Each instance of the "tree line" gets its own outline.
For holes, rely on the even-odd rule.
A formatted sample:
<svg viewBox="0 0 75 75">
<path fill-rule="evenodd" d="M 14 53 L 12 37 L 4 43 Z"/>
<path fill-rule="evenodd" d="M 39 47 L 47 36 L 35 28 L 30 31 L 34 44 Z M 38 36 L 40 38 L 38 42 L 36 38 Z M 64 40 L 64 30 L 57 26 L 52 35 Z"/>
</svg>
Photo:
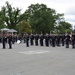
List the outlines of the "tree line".
<svg viewBox="0 0 75 75">
<path fill-rule="evenodd" d="M 26 33 L 24 32 L 31 33 L 41 33 L 41 32 L 45 34 L 46 33 L 63 33 L 68 32 L 69 34 L 72 30 L 72 25 L 70 23 L 66 22 L 64 18 L 64 14 L 62 12 L 61 14 L 56 12 L 55 9 L 49 8 L 44 4 L 37 4 L 39 3 L 35 4 L 31 4 L 23 13 L 21 13 L 21 9 L 10 6 L 12 5 L 7 1 L 6 0 L 5 6 L 2 6 L 0 12 L 0 29 L 6 27 L 11 29 L 15 29 L 19 32 L 17 33 Z"/>
</svg>

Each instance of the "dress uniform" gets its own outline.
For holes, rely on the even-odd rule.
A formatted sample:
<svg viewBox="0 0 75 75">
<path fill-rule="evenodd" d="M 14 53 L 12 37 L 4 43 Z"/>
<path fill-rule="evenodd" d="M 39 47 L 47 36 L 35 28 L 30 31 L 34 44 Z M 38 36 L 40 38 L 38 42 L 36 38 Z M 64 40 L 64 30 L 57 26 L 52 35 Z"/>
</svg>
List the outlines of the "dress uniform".
<svg viewBox="0 0 75 75">
<path fill-rule="evenodd" d="M 66 44 L 66 48 L 69 48 L 70 38 L 69 34 L 67 34 L 65 40 Z"/>
<path fill-rule="evenodd" d="M 65 36 L 65 34 L 62 34 L 61 37 L 62 46 L 64 46 Z"/>
<path fill-rule="evenodd" d="M 37 34 L 36 33 L 34 39 L 35 37 L 35 45 L 38 46 L 39 35 Z"/>
<path fill-rule="evenodd" d="M 34 45 L 34 35 L 32 33 L 30 36 L 30 44 L 33 45 Z"/>
<path fill-rule="evenodd" d="M 2 44 L 4 50 L 6 48 L 7 38 L 5 35 L 2 37 Z"/>
<path fill-rule="evenodd" d="M 26 46 L 29 47 L 29 36 L 26 32 L 26 38 L 25 36 L 26 40 Z"/>
<path fill-rule="evenodd" d="M 60 42 L 61 38 L 60 34 L 57 34 L 56 38 L 56 42 L 57 46 L 60 46 Z"/>
<path fill-rule="evenodd" d="M 10 33 L 7 38 L 8 39 L 9 49 L 12 49 L 12 35 Z"/>
<path fill-rule="evenodd" d="M 55 47 L 56 40 L 56 36 L 55 35 L 51 35 L 52 45 L 52 47 Z"/>
<path fill-rule="evenodd" d="M 47 33 L 45 36 L 45 45 L 48 46 L 49 46 L 49 35 Z"/>
<path fill-rule="evenodd" d="M 72 48 L 75 48 L 75 34 L 73 34 L 71 39 L 72 41 Z"/>
<path fill-rule="evenodd" d="M 45 45 L 43 43 L 44 35 L 42 34 L 40 34 L 40 46 L 41 46 Z"/>
</svg>

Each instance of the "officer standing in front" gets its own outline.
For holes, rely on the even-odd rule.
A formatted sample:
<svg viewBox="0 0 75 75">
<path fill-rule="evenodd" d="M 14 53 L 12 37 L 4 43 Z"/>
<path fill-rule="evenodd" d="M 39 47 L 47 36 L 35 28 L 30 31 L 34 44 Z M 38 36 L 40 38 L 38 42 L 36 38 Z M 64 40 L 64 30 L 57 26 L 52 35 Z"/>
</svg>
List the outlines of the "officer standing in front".
<svg viewBox="0 0 75 75">
<path fill-rule="evenodd" d="M 5 49 L 6 48 L 7 38 L 5 32 L 2 37 L 2 44 L 3 48 L 1 49 Z"/>
</svg>

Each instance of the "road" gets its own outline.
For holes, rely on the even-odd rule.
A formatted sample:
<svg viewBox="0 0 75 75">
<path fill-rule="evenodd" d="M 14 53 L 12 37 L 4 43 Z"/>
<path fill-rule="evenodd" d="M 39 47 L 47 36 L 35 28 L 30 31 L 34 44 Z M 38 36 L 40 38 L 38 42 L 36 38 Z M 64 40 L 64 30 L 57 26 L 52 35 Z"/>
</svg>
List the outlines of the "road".
<svg viewBox="0 0 75 75">
<path fill-rule="evenodd" d="M 26 47 L 25 44 L 21 43 L 23 44 L 13 44 L 13 48 L 11 49 L 5 48 L 7 49 L 2 49 L 2 45 L 0 43 L 0 75 L 75 75 L 75 49 L 73 49 L 72 50 L 71 45 L 69 49 L 65 48 L 65 46 L 57 47 L 58 46 L 54 47 L 48 47 L 42 46 L 44 47 L 38 46 L 34 46 Z"/>
</svg>

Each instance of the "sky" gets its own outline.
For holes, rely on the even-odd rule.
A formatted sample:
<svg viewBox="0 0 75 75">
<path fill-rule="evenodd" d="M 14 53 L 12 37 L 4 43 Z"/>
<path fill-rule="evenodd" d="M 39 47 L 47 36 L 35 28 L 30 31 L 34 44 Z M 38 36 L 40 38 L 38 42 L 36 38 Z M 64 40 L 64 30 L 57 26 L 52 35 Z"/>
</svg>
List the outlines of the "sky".
<svg viewBox="0 0 75 75">
<path fill-rule="evenodd" d="M 45 4 L 48 8 L 52 8 L 52 9 L 56 10 L 56 12 L 61 14 L 64 13 L 64 15 L 65 21 L 70 23 L 70 25 L 71 23 L 74 29 L 75 23 L 75 0 L 0 0 L 0 8 L 3 6 L 5 6 L 5 2 L 8 1 L 9 3 L 9 5 L 10 3 L 12 7 L 17 7 L 23 10 L 21 11 L 24 12 L 28 7 L 29 6 L 32 4 L 36 4 L 37 3 L 41 4 L 41 3 Z"/>
</svg>

